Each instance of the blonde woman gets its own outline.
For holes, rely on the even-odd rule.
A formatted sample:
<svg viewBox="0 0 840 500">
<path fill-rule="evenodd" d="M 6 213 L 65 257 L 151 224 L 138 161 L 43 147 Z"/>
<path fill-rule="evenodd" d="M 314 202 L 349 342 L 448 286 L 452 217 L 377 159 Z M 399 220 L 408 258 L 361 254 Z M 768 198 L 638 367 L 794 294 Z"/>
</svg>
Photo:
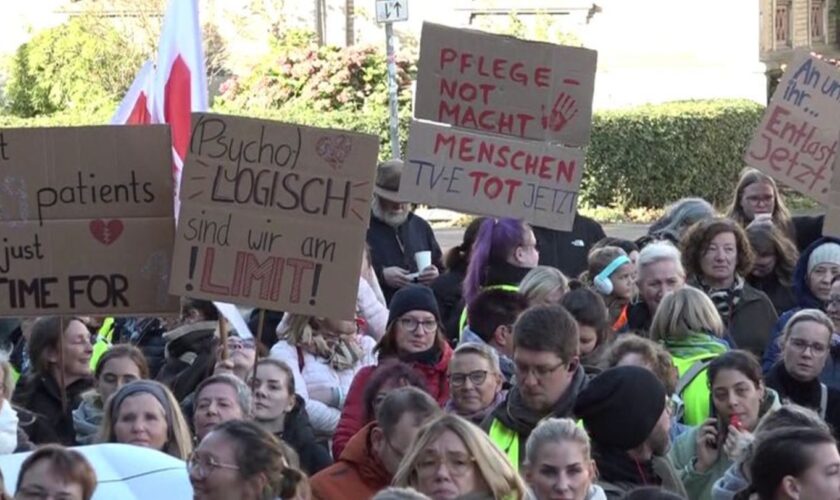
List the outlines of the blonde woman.
<svg viewBox="0 0 840 500">
<path fill-rule="evenodd" d="M 650 332 L 653 340 L 660 343 L 671 355 L 679 377 L 675 393 L 684 403 L 683 423 L 693 426 L 701 424 L 709 415 L 710 401 L 706 368 L 710 361 L 729 350 L 729 344 L 722 339 L 725 329 L 721 318 L 711 299 L 699 289 L 690 286 L 686 286 L 666 295 L 663 299 L 653 319 Z"/>
<path fill-rule="evenodd" d="M 123 386 L 110 397 L 106 405 L 100 436 L 100 442 L 130 444 L 155 449 L 185 461 L 192 451 L 192 440 L 189 428 L 177 402 L 170 390 L 159 382 L 148 380 L 138 380 Z"/>
<path fill-rule="evenodd" d="M 278 326 L 279 341 L 272 347 L 270 357 L 282 361 L 291 368 L 296 392 L 305 401 L 305 407 L 317 436 L 330 439 L 335 432 L 352 381 L 358 371 L 363 367 L 375 364 L 376 359 L 372 352 L 377 342 L 369 336 L 360 333 L 355 322 L 334 320 L 289 313 Z"/>
<path fill-rule="evenodd" d="M 567 278 L 561 271 L 556 268 L 548 266 L 537 266 L 527 273 L 519 285 L 519 292 L 525 296 L 531 306 L 538 305 L 555 305 L 559 304 L 563 297 L 569 289 L 569 283 Z"/>
<path fill-rule="evenodd" d="M 585 430 L 570 419 L 551 418 L 543 421 L 532 432 L 526 443 L 524 472 L 534 500 L 551 500 L 557 498 L 572 500 L 607 500 L 604 490 L 595 484 L 596 474 L 595 462 L 591 457 L 591 447 L 589 438 Z"/>
<path fill-rule="evenodd" d="M 523 500 L 527 490 L 522 480 L 504 455 L 479 428 L 458 416 L 446 414 L 428 423 L 422 428 L 404 456 L 393 482 L 396 486 L 411 487 L 435 500 L 451 499 L 469 495 L 480 495 L 496 499 Z"/>
<path fill-rule="evenodd" d="M 766 217 L 770 218 L 777 227 L 795 241 L 796 233 L 790 212 L 787 207 L 774 179 L 765 173 L 753 168 L 747 167 L 742 171 L 731 203 L 727 211 L 727 217 L 745 228 L 757 218 Z"/>
</svg>

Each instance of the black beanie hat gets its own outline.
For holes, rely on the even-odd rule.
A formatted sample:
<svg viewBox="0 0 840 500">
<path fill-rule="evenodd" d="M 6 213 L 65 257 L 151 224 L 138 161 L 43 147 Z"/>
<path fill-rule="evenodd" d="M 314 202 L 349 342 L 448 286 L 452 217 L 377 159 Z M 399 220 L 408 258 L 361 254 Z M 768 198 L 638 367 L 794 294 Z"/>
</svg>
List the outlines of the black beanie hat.
<svg viewBox="0 0 840 500">
<path fill-rule="evenodd" d="M 647 439 L 665 409 L 666 391 L 663 385 L 651 371 L 637 366 L 622 366 L 609 369 L 593 378 L 577 398 L 574 410 L 576 416 L 583 420 L 584 426 L 593 441 L 602 446 L 616 448 L 625 451 L 638 447 Z"/>
<path fill-rule="evenodd" d="M 437 302 L 432 291 L 427 287 L 419 285 L 410 285 L 400 289 L 392 296 L 389 308 L 388 326 L 389 326 L 400 317 L 407 312 L 415 310 L 427 311 L 433 314 L 440 324 L 440 315 Z"/>
</svg>

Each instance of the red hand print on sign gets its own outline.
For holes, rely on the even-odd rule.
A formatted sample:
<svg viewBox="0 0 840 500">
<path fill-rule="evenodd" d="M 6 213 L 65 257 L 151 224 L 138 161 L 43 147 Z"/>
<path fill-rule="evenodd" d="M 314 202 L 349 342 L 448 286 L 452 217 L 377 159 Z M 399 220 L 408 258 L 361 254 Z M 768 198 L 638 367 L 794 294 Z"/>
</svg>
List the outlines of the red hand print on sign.
<svg viewBox="0 0 840 500">
<path fill-rule="evenodd" d="M 116 219 L 108 221 L 107 223 L 101 219 L 90 221 L 89 228 L 91 233 L 96 240 L 107 246 L 112 244 L 119 238 L 123 231 L 124 227 L 122 222 Z"/>
<path fill-rule="evenodd" d="M 541 121 L 543 129 L 559 132 L 574 118 L 578 111 L 577 101 L 571 95 L 561 92 L 557 97 L 550 112 L 546 114 L 545 106 L 543 106 L 543 115 Z"/>
</svg>

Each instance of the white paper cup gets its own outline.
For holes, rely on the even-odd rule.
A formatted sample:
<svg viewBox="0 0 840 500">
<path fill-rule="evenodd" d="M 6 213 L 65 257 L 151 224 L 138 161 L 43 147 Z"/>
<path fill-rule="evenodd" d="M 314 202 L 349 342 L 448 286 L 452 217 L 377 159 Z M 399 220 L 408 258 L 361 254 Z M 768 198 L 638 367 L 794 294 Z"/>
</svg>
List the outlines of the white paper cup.
<svg viewBox="0 0 840 500">
<path fill-rule="evenodd" d="M 431 266 L 431 251 L 421 251 L 415 253 L 414 257 L 418 272 L 422 272 L 427 267 Z"/>
</svg>

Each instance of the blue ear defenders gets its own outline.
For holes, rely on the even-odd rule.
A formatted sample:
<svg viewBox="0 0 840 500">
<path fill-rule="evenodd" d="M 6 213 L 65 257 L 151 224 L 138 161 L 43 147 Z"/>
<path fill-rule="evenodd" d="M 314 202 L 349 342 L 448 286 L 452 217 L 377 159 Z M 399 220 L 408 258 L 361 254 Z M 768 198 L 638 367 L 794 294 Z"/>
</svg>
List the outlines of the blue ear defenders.
<svg viewBox="0 0 840 500">
<path fill-rule="evenodd" d="M 610 295 L 613 290 L 613 284 L 610 277 L 618 268 L 627 263 L 631 262 L 629 258 L 625 255 L 620 255 L 613 260 L 609 265 L 593 278 L 593 284 L 595 289 L 600 293 L 604 295 Z"/>
</svg>

